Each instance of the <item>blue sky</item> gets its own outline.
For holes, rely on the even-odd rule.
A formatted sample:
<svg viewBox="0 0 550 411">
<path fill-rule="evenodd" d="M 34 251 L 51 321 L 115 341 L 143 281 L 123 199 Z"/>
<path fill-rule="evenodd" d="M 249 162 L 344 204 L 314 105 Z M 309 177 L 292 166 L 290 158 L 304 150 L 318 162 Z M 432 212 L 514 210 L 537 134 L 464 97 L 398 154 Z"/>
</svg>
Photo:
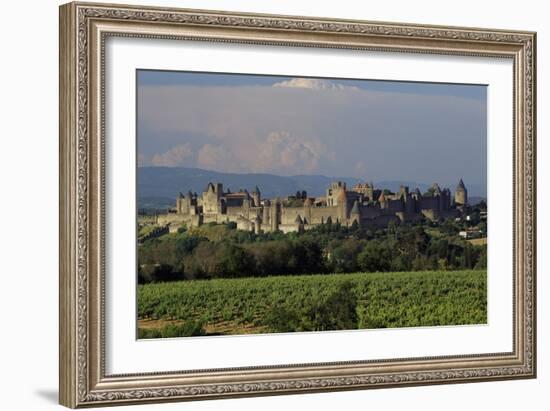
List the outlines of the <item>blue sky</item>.
<svg viewBox="0 0 550 411">
<path fill-rule="evenodd" d="M 196 167 L 225 172 L 268 173 L 283 175 L 316 174 L 359 177 L 368 180 L 405 180 L 454 186 L 459 178 L 480 191 L 486 191 L 486 85 L 401 82 L 370 80 L 188 72 L 137 70 L 138 103 L 138 161 L 141 166 L 173 166 Z"/>
<path fill-rule="evenodd" d="M 211 87 L 216 86 L 269 86 L 293 78 L 288 76 L 264 75 L 250 75 L 219 73 L 191 72 L 152 70 L 138 70 L 138 86 L 186 85 Z M 336 81 L 342 84 L 367 90 L 403 93 L 410 93 L 422 95 L 443 95 L 470 98 L 480 101 L 484 101 L 486 97 L 486 87 L 478 85 L 466 84 L 452 84 L 374 80 L 337 79 L 330 78 L 326 80 Z"/>
</svg>

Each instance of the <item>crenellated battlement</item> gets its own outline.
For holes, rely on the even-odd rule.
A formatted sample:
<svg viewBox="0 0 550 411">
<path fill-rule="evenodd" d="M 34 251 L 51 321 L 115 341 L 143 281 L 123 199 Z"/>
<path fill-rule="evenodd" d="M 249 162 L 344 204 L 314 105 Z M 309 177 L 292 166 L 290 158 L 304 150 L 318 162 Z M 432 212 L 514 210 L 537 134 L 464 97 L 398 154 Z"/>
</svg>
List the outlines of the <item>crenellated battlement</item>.
<svg viewBox="0 0 550 411">
<path fill-rule="evenodd" d="M 383 227 L 391 223 L 414 222 L 425 218 L 432 221 L 461 216 L 467 206 L 467 190 L 461 178 L 453 196 L 449 188 L 441 188 L 436 182 L 423 194 L 417 187 L 411 192 L 408 186 L 401 186 L 398 192 L 394 193 L 387 189 L 374 187 L 374 183 L 357 184 L 349 191 L 345 182 L 337 181 L 331 183 L 323 197 L 309 197 L 304 190 L 284 198 L 262 199 L 260 189 L 256 186 L 251 193 L 244 188 L 232 193 L 228 188 L 225 192 L 222 183 L 209 183 L 204 192 L 198 195 L 189 191 L 186 195 L 180 193 L 176 200 L 176 206 L 171 213 L 159 216 L 159 223 L 171 225 L 185 224 L 195 226 L 207 223 L 236 223 L 238 229 L 258 232 L 272 232 L 276 231 L 289 232 L 307 230 L 321 224 L 335 223 L 350 226 L 354 224 L 366 227 Z"/>
</svg>

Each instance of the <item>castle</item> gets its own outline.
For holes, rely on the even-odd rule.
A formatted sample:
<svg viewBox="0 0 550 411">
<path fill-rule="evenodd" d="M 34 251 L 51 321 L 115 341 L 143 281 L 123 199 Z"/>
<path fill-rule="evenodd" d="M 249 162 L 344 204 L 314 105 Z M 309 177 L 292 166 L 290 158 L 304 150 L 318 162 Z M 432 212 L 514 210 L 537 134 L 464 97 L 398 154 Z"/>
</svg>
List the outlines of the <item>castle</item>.
<svg viewBox="0 0 550 411">
<path fill-rule="evenodd" d="M 350 191 L 344 182 L 333 182 L 326 190 L 326 195 L 322 197 L 309 197 L 304 190 L 286 198 L 262 199 L 258 186 L 251 193 L 244 189 L 234 193 L 229 190 L 224 191 L 222 183 L 209 183 L 205 191 L 200 196 L 190 191 L 185 195 L 180 193 L 176 200 L 176 206 L 166 214 L 158 216 L 158 223 L 169 226 L 170 231 L 174 231 L 183 224 L 191 227 L 209 223 L 236 223 L 238 229 L 252 231 L 256 233 L 281 231 L 285 233 L 306 230 L 322 224 L 338 223 L 347 226 L 357 225 L 361 227 L 386 227 L 392 220 L 396 223 L 418 221 L 424 218 L 434 221 L 461 216 L 468 204 L 467 190 L 461 178 L 453 198 L 448 188 L 441 189 L 436 182 L 424 195 L 418 188 L 411 192 L 407 186 L 401 186 L 397 193 L 377 188 L 371 183 L 357 184 Z"/>
</svg>

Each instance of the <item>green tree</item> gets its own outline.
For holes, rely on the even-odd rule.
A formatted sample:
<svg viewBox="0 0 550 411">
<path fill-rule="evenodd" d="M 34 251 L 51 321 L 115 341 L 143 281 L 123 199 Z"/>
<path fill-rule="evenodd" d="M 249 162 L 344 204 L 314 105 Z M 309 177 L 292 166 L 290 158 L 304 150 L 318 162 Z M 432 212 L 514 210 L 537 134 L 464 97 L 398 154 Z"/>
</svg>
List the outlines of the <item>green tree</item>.
<svg viewBox="0 0 550 411">
<path fill-rule="evenodd" d="M 483 247 L 482 245 L 478 258 L 474 267 L 476 270 L 479 269 L 486 269 L 487 267 L 487 247 L 485 244 Z"/>
<path fill-rule="evenodd" d="M 463 268 L 469 269 L 473 268 L 476 262 L 477 257 L 474 248 L 470 243 L 466 243 L 463 250 L 464 256 L 464 263 Z"/>
<path fill-rule="evenodd" d="M 181 280 L 184 278 L 182 273 L 174 270 L 172 266 L 168 264 L 149 264 L 147 265 L 139 266 L 138 271 L 138 283 L 143 284 L 153 282 L 160 282 Z"/>
<path fill-rule="evenodd" d="M 391 267 L 392 257 L 391 248 L 376 241 L 368 241 L 363 250 L 358 256 L 358 262 L 360 269 L 366 272 L 389 271 Z"/>
<path fill-rule="evenodd" d="M 292 254 L 292 250 L 289 241 L 283 240 L 277 240 L 260 243 L 250 244 L 246 245 L 247 250 L 252 254 L 255 260 L 256 270 L 257 274 L 264 276 L 269 275 L 273 275 L 290 274 L 289 269 L 289 264 Z"/>
<path fill-rule="evenodd" d="M 365 245 L 365 241 L 360 241 L 353 239 L 347 239 L 345 240 L 335 240 L 329 245 L 330 259 L 330 267 L 332 272 L 353 272 L 359 270 L 358 257 Z"/>
<path fill-rule="evenodd" d="M 482 233 L 485 237 L 487 234 L 487 223 L 485 221 L 481 221 L 478 225 L 478 228 Z"/>
<path fill-rule="evenodd" d="M 449 235 L 457 235 L 460 230 L 460 227 L 453 220 L 449 219 L 446 219 L 441 226 L 441 231 L 446 234 Z"/>
<path fill-rule="evenodd" d="M 210 278 L 212 273 L 215 273 L 221 271 L 219 259 L 217 253 L 218 246 L 214 243 L 209 241 L 205 241 L 200 243 L 194 250 L 192 254 L 184 259 L 185 277 L 191 279 Z"/>
<path fill-rule="evenodd" d="M 216 267 L 216 271 L 210 273 L 210 277 L 214 278 L 219 277 L 225 278 L 228 277 L 242 277 L 254 275 L 256 270 L 255 263 L 253 255 L 243 248 L 239 246 L 231 244 L 224 244 L 216 251 L 216 256 L 219 261 L 219 265 Z"/>
<path fill-rule="evenodd" d="M 323 256 L 322 250 L 316 242 L 306 238 L 300 238 L 292 243 L 292 256 L 289 262 L 289 266 L 293 271 L 295 273 L 320 273 L 324 271 Z"/>
</svg>

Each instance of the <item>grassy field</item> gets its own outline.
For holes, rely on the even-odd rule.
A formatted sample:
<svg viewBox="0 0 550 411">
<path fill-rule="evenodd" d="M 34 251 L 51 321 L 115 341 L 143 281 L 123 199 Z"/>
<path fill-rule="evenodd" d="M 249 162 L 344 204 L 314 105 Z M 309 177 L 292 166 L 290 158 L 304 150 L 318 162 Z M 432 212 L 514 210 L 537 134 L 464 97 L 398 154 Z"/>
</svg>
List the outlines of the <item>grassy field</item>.
<svg viewBox="0 0 550 411">
<path fill-rule="evenodd" d="M 486 245 L 487 243 L 487 237 L 485 237 L 483 238 L 473 239 L 467 240 L 470 244 L 478 246 L 482 245 Z"/>
<path fill-rule="evenodd" d="M 448 325 L 479 324 L 487 323 L 487 283 L 485 270 L 469 270 L 465 271 L 442 271 L 309 275 L 153 283 L 138 286 L 138 326 L 140 338 L 151 338 L 208 335 L 247 334 L 275 332 L 308 331 Z"/>
</svg>

